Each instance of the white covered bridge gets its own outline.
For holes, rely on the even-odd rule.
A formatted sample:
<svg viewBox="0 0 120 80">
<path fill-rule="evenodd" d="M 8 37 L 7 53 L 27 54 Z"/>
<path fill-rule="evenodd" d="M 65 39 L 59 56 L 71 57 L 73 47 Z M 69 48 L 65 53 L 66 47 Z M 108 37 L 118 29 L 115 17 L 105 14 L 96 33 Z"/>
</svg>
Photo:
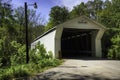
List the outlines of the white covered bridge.
<svg viewBox="0 0 120 80">
<path fill-rule="evenodd" d="M 59 51 L 62 55 L 62 57 L 68 57 L 66 58 L 73 57 L 100 57 L 102 56 L 101 39 L 106 29 L 104 26 L 92 20 L 85 16 L 80 16 L 82 17 L 78 17 L 63 23 L 56 26 L 43 34 L 34 40 L 35 41 L 31 44 L 31 48 L 34 48 L 37 43 L 38 42 L 40 41 L 45 47 L 47 51 L 52 51 L 53 55 L 55 58 L 59 58 Z"/>
</svg>

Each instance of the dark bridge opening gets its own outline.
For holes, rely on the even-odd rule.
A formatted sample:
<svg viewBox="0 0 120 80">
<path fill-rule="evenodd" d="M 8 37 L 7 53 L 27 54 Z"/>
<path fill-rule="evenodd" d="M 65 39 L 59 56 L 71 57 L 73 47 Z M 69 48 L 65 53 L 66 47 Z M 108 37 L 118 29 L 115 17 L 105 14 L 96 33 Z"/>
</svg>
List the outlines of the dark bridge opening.
<svg viewBox="0 0 120 80">
<path fill-rule="evenodd" d="M 61 39 L 61 49 L 62 57 L 65 58 L 71 58 L 75 57 L 73 58 L 82 57 L 88 57 L 92 56 L 91 43 L 91 37 L 92 33 L 91 32 L 93 31 L 86 29 L 77 29 L 65 28 L 63 31 Z"/>
</svg>

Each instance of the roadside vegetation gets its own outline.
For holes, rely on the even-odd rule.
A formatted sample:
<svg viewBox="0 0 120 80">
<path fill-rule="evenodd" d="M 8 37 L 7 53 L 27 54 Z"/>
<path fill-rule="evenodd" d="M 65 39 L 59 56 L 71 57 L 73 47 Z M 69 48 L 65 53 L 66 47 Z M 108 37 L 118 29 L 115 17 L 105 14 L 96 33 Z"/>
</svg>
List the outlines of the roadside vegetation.
<svg viewBox="0 0 120 80">
<path fill-rule="evenodd" d="M 0 0 L 0 80 L 6 80 L 21 77 L 33 75 L 46 69 L 52 67 L 59 65 L 62 61 L 55 59 L 52 58 L 52 53 L 51 51 L 47 52 L 46 51 L 43 44 L 38 45 L 37 44 L 35 49 L 31 50 L 29 46 L 30 61 L 27 65 L 26 63 L 26 59 L 25 38 L 25 22 L 24 7 L 21 7 L 13 8 L 11 2 L 13 0 Z M 36 11 L 32 9 L 28 9 L 28 27 L 28 32 L 29 44 L 37 37 L 46 31 L 57 25 L 62 23 L 68 20 L 84 15 L 106 26 L 108 29 L 105 33 L 103 38 L 102 41 L 102 47 L 104 55 L 102 56 L 104 57 L 112 59 L 120 59 L 120 0 L 104 0 L 106 1 L 100 0 L 93 0 L 85 3 L 83 2 L 78 5 L 73 7 L 71 11 L 67 8 L 63 6 L 54 6 L 51 10 L 49 15 L 50 17 L 48 22 L 45 21 L 44 17 L 40 14 L 36 13 Z"/>
<path fill-rule="evenodd" d="M 29 45 L 29 54 L 30 60 L 28 64 L 26 64 L 26 54 L 25 37 L 25 26 L 24 7 L 13 8 L 11 2 L 11 0 L 0 0 L 0 80 L 5 80 L 18 79 L 22 77 L 28 77 L 32 76 L 49 68 L 54 67 L 60 65 L 62 61 L 57 59 L 54 59 L 52 58 L 53 56 L 51 51 L 47 52 L 46 51 L 43 44 L 37 43 L 39 44 L 38 46 L 37 44 L 35 48 L 31 50 Z M 36 14 L 36 11 L 31 9 L 28 9 L 28 22 L 29 29 L 28 27 L 29 42 L 28 42 L 29 44 L 37 37 L 44 32 L 44 26 L 45 21 L 43 17 L 39 14 Z"/>
<path fill-rule="evenodd" d="M 9 66 L 4 66 L 1 62 L 0 68 L 1 66 L 0 71 L 0 80 L 8 80 L 24 78 L 32 76 L 37 74 L 38 73 L 39 73 L 49 68 L 55 67 L 61 64 L 62 62 L 62 60 L 54 59 L 51 51 L 50 51 L 47 53 L 45 49 L 43 44 L 39 44 L 41 43 L 39 42 L 34 49 L 30 50 L 30 61 L 27 65 L 26 63 L 25 60 L 26 62 L 25 54 L 26 48 L 25 50 L 25 45 L 20 45 L 22 44 L 15 42 L 17 41 L 13 41 L 10 46 L 14 48 L 11 49 L 14 49 L 14 53 L 11 55 L 9 63 Z"/>
</svg>

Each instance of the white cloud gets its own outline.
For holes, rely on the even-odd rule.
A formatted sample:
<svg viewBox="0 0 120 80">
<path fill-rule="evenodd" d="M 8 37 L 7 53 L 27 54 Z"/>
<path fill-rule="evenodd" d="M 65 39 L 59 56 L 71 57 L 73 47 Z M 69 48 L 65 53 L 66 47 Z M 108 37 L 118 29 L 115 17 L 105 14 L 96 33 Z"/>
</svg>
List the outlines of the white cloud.
<svg viewBox="0 0 120 80">
<path fill-rule="evenodd" d="M 58 5 L 69 7 L 67 8 L 71 11 L 72 10 L 74 6 L 78 5 L 82 2 L 87 2 L 89 0 L 55 0 L 57 4 L 60 4 Z"/>
</svg>

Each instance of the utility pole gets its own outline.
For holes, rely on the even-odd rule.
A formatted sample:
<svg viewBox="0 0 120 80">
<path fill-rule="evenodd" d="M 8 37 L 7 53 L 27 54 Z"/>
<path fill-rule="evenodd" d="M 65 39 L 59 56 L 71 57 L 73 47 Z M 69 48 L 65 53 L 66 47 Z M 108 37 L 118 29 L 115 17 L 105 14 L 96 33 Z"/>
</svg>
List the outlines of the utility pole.
<svg viewBox="0 0 120 80">
<path fill-rule="evenodd" d="M 28 22 L 27 9 L 27 3 L 26 1 L 24 7 L 25 5 L 25 26 L 26 30 L 25 28 L 26 32 L 26 63 L 30 62 L 29 61 L 29 53 L 28 40 Z"/>
<path fill-rule="evenodd" d="M 37 4 L 36 3 L 27 5 L 27 3 L 26 1 L 24 5 L 25 9 L 25 26 L 26 30 L 25 28 L 26 32 L 26 63 L 29 63 L 29 49 L 28 36 L 28 19 L 27 10 L 28 6 L 34 5 L 34 8 L 37 8 Z"/>
</svg>

